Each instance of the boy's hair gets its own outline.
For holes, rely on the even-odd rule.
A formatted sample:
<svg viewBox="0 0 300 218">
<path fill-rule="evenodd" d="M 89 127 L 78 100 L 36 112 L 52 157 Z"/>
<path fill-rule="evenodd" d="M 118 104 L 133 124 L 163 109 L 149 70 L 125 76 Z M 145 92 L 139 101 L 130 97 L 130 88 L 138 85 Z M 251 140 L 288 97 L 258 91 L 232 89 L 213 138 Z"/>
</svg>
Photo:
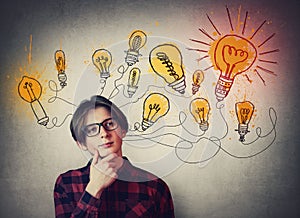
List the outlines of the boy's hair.
<svg viewBox="0 0 300 218">
<path fill-rule="evenodd" d="M 86 137 L 82 130 L 83 126 L 84 126 L 86 121 L 86 117 L 88 113 L 91 109 L 95 109 L 99 107 L 103 107 L 107 109 L 111 114 L 112 117 L 117 121 L 121 128 L 127 132 L 128 130 L 128 122 L 126 117 L 122 111 L 114 104 L 111 101 L 104 97 L 99 95 L 95 95 L 90 98 L 90 100 L 86 100 L 82 101 L 78 107 L 73 115 L 70 125 L 70 128 L 72 136 L 74 140 L 79 142 L 80 143 L 85 144 L 85 139 Z"/>
</svg>

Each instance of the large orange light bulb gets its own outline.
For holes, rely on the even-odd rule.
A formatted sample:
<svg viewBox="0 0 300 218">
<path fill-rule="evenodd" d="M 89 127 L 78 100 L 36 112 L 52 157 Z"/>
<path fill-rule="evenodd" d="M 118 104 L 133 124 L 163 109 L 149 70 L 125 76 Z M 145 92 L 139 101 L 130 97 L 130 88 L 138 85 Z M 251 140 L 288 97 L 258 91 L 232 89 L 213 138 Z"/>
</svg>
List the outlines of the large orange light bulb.
<svg viewBox="0 0 300 218">
<path fill-rule="evenodd" d="M 49 118 L 46 114 L 46 113 L 39 100 L 40 97 L 42 92 L 42 88 L 39 82 L 36 80 L 32 78 L 25 76 L 23 76 L 23 77 L 19 84 L 18 89 L 19 94 L 22 99 L 27 102 L 31 104 L 30 105 L 34 114 L 37 119 L 39 124 L 46 126 L 49 120 Z"/>
<path fill-rule="evenodd" d="M 215 66 L 221 73 L 216 86 L 215 93 L 218 101 L 222 101 L 228 94 L 236 76 L 241 73 L 249 69 L 253 64 L 256 59 L 257 55 L 257 51 L 254 45 L 247 39 L 238 35 L 230 34 L 231 35 L 226 35 L 218 40 L 215 46 L 213 53 L 213 61 Z"/>
</svg>

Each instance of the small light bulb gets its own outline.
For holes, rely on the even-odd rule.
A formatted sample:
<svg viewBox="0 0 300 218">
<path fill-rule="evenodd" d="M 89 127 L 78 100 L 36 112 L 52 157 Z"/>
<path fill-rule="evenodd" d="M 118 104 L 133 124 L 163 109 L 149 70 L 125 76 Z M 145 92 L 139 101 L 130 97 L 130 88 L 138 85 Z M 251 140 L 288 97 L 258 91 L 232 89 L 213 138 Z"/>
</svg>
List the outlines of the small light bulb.
<svg viewBox="0 0 300 218">
<path fill-rule="evenodd" d="M 196 70 L 193 75 L 192 93 L 193 95 L 197 93 L 199 89 L 200 85 L 203 81 L 204 79 L 204 75 L 203 71 L 199 70 Z"/>
<path fill-rule="evenodd" d="M 208 120 L 209 117 L 208 116 L 210 111 L 210 107 L 209 103 L 206 99 L 202 98 L 195 98 L 190 104 L 190 111 L 193 116 L 195 120 L 199 125 L 199 126 L 202 131 L 206 131 L 207 130 L 209 125 Z"/>
<path fill-rule="evenodd" d="M 145 99 L 143 107 L 143 116 L 142 127 L 143 131 L 144 131 L 154 124 L 158 119 L 166 115 L 169 110 L 170 107 L 168 98 L 164 95 L 159 93 L 152 93 Z"/>
<path fill-rule="evenodd" d="M 111 64 L 112 60 L 112 56 L 111 54 L 108 50 L 104 49 L 98 49 L 93 53 L 92 58 L 93 63 L 99 71 L 100 73 L 100 78 L 102 78 L 107 79 L 110 75 L 109 68 Z"/>
<path fill-rule="evenodd" d="M 245 140 L 245 135 L 249 132 L 248 129 L 248 125 L 252 117 L 254 110 L 254 106 L 251 102 L 247 101 L 243 101 L 245 102 L 239 102 L 235 104 L 235 109 L 239 124 L 238 123 L 238 128 L 237 130 L 240 136 L 240 137 L 239 141 L 244 142 Z"/>
<path fill-rule="evenodd" d="M 56 65 L 56 66 L 58 73 L 58 79 L 62 88 L 66 86 L 67 85 L 66 80 L 67 82 L 67 77 L 65 71 L 65 65 L 66 67 L 65 58 L 65 53 L 61 50 L 57 50 L 55 53 L 54 57 Z"/>
<path fill-rule="evenodd" d="M 132 68 L 129 74 L 128 83 L 128 90 L 127 90 L 129 97 L 132 97 L 133 95 L 136 91 L 138 87 L 137 85 L 139 81 L 140 75 L 141 72 L 139 68 Z"/>
<path fill-rule="evenodd" d="M 147 39 L 147 35 L 142 31 L 141 30 L 137 30 L 133 32 L 129 38 L 129 48 L 126 52 L 125 62 L 130 66 L 134 65 L 135 63 L 139 61 L 138 58 L 140 56 L 139 51 L 146 43 Z"/>
</svg>

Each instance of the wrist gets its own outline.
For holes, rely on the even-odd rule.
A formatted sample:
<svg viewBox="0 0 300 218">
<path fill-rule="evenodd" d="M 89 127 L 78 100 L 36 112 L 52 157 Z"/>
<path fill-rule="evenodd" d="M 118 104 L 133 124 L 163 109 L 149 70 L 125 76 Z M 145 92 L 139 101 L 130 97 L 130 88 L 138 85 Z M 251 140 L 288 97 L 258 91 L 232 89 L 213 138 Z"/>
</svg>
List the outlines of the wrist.
<svg viewBox="0 0 300 218">
<path fill-rule="evenodd" d="M 99 199 L 103 191 L 103 190 L 104 189 L 94 186 L 90 181 L 87 185 L 85 190 L 91 195 L 96 198 Z"/>
</svg>

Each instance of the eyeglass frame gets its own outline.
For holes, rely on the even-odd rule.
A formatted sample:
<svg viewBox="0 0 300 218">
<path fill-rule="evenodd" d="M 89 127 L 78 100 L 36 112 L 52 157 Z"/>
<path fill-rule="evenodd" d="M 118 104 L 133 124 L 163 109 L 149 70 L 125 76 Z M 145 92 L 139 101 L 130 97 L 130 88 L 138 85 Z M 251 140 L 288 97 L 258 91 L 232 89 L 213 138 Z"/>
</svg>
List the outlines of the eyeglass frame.
<svg viewBox="0 0 300 218">
<path fill-rule="evenodd" d="M 107 131 L 112 131 L 118 128 L 119 126 L 119 125 L 116 119 L 115 119 L 111 117 L 109 118 L 108 118 L 99 123 L 92 123 L 83 127 L 82 126 L 82 131 L 85 135 L 87 137 L 93 137 L 99 135 L 101 127 L 101 126 Z M 93 125 L 97 125 L 99 127 L 98 132 L 97 134 L 90 136 L 87 134 L 86 128 L 90 126 L 92 126 Z M 116 127 L 113 129 L 106 129 L 108 128 L 104 126 L 106 125 L 102 125 L 106 122 L 111 120 L 114 121 L 116 123 Z"/>
</svg>

